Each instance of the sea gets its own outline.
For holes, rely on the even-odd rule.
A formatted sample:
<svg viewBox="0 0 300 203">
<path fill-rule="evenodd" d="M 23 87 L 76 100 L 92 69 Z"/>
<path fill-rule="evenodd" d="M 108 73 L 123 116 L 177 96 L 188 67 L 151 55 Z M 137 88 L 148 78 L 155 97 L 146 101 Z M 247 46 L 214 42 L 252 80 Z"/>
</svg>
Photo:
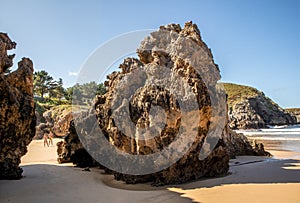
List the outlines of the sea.
<svg viewBox="0 0 300 203">
<path fill-rule="evenodd" d="M 292 125 L 288 126 L 267 126 L 270 127 L 265 129 L 247 130 L 238 130 L 235 132 L 242 133 L 246 136 L 251 140 L 255 140 L 264 144 L 265 148 L 265 149 L 270 150 L 291 151 L 296 152 L 300 154 L 300 125 Z"/>
</svg>

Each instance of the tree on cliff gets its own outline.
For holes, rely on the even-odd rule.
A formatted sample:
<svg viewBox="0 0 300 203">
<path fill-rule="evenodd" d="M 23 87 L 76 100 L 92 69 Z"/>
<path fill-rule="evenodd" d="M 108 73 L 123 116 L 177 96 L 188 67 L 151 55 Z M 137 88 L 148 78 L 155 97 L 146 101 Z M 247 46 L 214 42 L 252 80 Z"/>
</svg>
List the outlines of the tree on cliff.
<svg viewBox="0 0 300 203">
<path fill-rule="evenodd" d="M 47 71 L 41 70 L 43 71 L 38 71 L 34 73 L 34 90 L 35 94 L 43 98 L 46 93 L 49 93 L 50 88 L 53 87 L 54 84 L 53 77 L 49 75 Z"/>
<path fill-rule="evenodd" d="M 65 90 L 63 86 L 63 81 L 60 77 L 58 81 L 54 80 L 52 76 L 49 75 L 49 73 L 43 70 L 42 71 L 38 71 L 34 73 L 34 93 L 42 98 L 44 98 L 45 95 L 48 95 L 49 99 L 53 99 L 53 98 L 61 100 L 64 96 L 65 92 Z"/>
<path fill-rule="evenodd" d="M 65 90 L 63 87 L 63 82 L 62 78 L 58 78 L 60 79 L 58 81 L 54 81 L 49 87 L 49 97 L 52 98 L 56 98 L 60 100 L 61 100 L 63 96 L 64 98 Z"/>
<path fill-rule="evenodd" d="M 97 90 L 96 94 L 98 95 L 102 95 L 106 93 L 106 89 L 103 83 L 101 83 L 97 85 Z"/>
</svg>

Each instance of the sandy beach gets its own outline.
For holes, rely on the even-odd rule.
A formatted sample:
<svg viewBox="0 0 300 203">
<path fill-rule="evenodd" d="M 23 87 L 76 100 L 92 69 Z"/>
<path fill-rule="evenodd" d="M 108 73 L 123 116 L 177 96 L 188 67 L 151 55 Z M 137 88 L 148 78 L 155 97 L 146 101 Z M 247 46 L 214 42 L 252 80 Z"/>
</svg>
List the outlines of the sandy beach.
<svg viewBox="0 0 300 203">
<path fill-rule="evenodd" d="M 230 174 L 223 177 L 201 180 L 180 185 L 175 185 L 160 187 L 153 187 L 149 184 L 127 185 L 119 181 L 115 181 L 111 175 L 103 174 L 103 171 L 97 168 L 92 168 L 91 171 L 83 171 L 83 169 L 74 167 L 70 164 L 57 164 L 56 159 L 56 148 L 55 144 L 60 139 L 54 139 L 54 146 L 44 147 L 42 140 L 33 141 L 29 146 L 28 153 L 22 158 L 23 178 L 20 180 L 0 180 L 0 202 L 132 202 L 200 202 L 204 203 L 209 202 L 300 202 L 300 163 L 299 154 L 291 152 L 278 151 L 270 151 L 276 156 L 272 158 L 245 156 L 239 157 L 230 161 Z"/>
</svg>

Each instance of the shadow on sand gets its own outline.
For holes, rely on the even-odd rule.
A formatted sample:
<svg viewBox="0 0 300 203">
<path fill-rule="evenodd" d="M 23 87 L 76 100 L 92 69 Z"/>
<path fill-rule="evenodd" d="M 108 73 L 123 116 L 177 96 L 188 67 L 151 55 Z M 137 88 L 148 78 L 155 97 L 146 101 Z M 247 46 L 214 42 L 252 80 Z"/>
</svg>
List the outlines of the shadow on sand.
<svg viewBox="0 0 300 203">
<path fill-rule="evenodd" d="M 90 202 L 194 202 L 191 198 L 181 196 L 185 193 L 170 191 L 169 188 L 179 188 L 183 191 L 192 189 L 207 188 L 218 186 L 233 184 L 250 184 L 285 183 L 300 183 L 300 161 L 291 159 L 284 160 L 266 159 L 263 162 L 259 161 L 240 164 L 236 162 L 231 166 L 231 174 L 223 177 L 206 179 L 201 180 L 179 185 L 171 185 L 160 187 L 155 187 L 148 184 L 144 184 L 128 185 L 121 181 L 114 180 L 112 175 L 103 174 L 103 171 L 97 168 L 92 168 L 90 172 L 72 166 L 62 165 L 36 164 L 22 166 L 24 173 L 24 177 L 19 180 L 0 180 L 0 202 Z"/>
<path fill-rule="evenodd" d="M 193 202 L 188 198 L 182 197 L 177 193 L 169 191 L 163 188 L 155 188 L 155 190 L 149 190 L 152 186 L 142 185 L 134 185 L 140 187 L 140 190 L 126 190 L 122 182 L 118 182 L 119 187 L 111 187 L 104 183 L 106 179 L 113 179 L 112 175 L 104 175 L 102 170 L 96 168 L 92 168 L 91 171 L 83 171 L 83 169 L 71 166 L 61 165 L 40 164 L 24 165 L 23 167 L 23 178 L 19 180 L 0 180 L 0 202 L 72 202 L 79 203 L 84 202 L 104 202 L 102 203 L 111 202 L 126 202 L 130 203 L 139 202 L 179 202 Z"/>
</svg>

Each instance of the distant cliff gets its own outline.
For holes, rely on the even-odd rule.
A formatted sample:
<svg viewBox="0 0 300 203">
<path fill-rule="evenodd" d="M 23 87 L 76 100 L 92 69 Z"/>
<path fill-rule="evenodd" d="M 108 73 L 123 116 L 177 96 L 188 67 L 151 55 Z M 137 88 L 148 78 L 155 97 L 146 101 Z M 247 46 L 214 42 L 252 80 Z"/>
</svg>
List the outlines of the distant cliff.
<svg viewBox="0 0 300 203">
<path fill-rule="evenodd" d="M 291 114 L 296 117 L 297 121 L 297 123 L 300 123 L 300 108 L 289 108 L 284 110 L 288 112 Z"/>
<path fill-rule="evenodd" d="M 229 83 L 223 83 L 225 89 L 228 96 L 227 102 L 229 111 L 229 126 L 233 129 L 242 129 L 261 128 L 265 128 L 269 125 L 288 125 L 296 123 L 296 118 L 288 112 L 283 109 L 277 104 L 269 98 L 262 92 L 252 87 L 240 85 Z"/>
</svg>

